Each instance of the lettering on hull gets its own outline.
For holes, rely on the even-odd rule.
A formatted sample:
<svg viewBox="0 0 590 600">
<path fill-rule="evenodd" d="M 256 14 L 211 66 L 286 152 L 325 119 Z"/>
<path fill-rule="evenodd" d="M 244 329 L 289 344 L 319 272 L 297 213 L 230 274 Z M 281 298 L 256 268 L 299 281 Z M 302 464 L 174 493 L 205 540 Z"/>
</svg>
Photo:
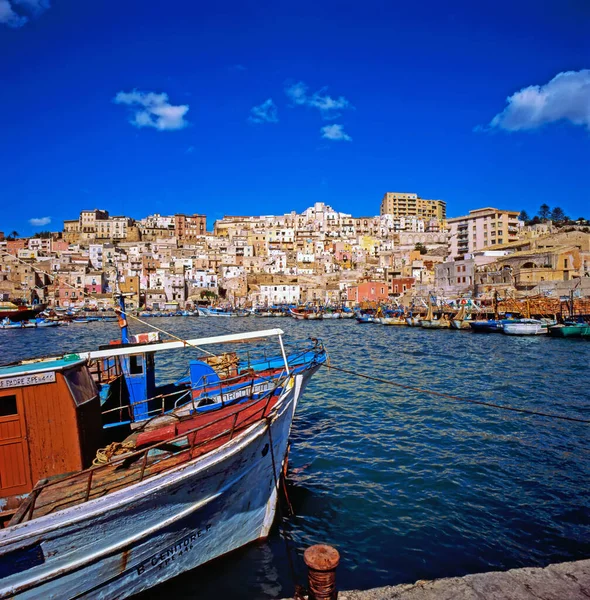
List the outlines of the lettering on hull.
<svg viewBox="0 0 590 600">
<path fill-rule="evenodd" d="M 193 549 L 198 542 L 199 539 L 209 532 L 212 527 L 210 523 L 203 528 L 199 529 L 188 535 L 172 545 L 154 555 L 136 567 L 137 575 L 140 576 L 148 569 L 165 569 L 170 563 Z"/>
</svg>

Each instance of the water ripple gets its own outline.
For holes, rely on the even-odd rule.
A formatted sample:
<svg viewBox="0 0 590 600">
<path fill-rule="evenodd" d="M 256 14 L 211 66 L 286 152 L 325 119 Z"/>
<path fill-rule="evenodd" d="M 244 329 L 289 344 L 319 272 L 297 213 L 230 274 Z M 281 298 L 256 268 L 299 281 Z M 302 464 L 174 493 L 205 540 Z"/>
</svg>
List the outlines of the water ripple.
<svg viewBox="0 0 590 600">
<path fill-rule="evenodd" d="M 338 579 L 341 588 L 364 588 L 409 581 L 584 558 L 590 556 L 590 439 L 588 425 L 544 419 L 455 402 L 322 369 L 311 382 L 299 406 L 293 426 L 290 462 L 290 497 L 298 515 L 287 524 L 299 556 L 308 545 L 323 541 L 336 545 L 343 556 Z M 157 319 L 154 323 L 181 336 L 193 337 L 281 326 L 294 340 L 322 336 L 329 350 L 332 364 L 413 386 L 506 405 L 590 419 L 590 344 L 583 341 L 482 335 L 459 332 L 357 325 L 349 321 L 328 323 L 239 319 Z M 166 592 L 182 599 L 211 594 L 237 598 L 278 598 L 293 593 L 285 547 L 275 530 L 267 542 L 251 546 L 145 593 L 143 599 L 156 599 Z M 75 351 L 106 342 L 117 335 L 116 324 L 91 324 L 39 331 L 1 331 L 0 363 L 55 351 Z M 167 377 L 181 373 L 179 354 L 161 364 Z"/>
</svg>

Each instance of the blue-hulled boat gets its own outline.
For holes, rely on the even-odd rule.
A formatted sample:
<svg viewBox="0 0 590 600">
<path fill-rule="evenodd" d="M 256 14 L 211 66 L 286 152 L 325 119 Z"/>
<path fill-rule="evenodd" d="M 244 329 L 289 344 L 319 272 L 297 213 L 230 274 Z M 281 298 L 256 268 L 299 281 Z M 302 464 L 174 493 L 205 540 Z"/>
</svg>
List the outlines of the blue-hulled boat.
<svg viewBox="0 0 590 600">
<path fill-rule="evenodd" d="M 488 320 L 476 320 L 469 323 L 471 330 L 476 333 L 501 333 L 502 331 L 503 325 L 501 320 L 490 319 Z"/>
</svg>

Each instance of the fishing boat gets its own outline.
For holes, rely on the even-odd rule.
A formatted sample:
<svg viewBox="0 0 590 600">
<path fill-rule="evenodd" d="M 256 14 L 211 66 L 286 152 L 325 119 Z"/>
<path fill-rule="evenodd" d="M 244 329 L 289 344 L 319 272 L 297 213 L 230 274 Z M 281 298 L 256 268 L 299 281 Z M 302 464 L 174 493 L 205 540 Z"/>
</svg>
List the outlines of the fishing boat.
<svg viewBox="0 0 590 600">
<path fill-rule="evenodd" d="M 502 322 L 502 332 L 507 335 L 520 336 L 548 334 L 548 324 L 538 319 L 524 318 L 520 319 L 507 319 Z"/>
<path fill-rule="evenodd" d="M 424 318 L 420 320 L 420 326 L 427 329 L 431 329 L 450 328 L 451 324 L 446 314 L 444 312 L 440 318 L 435 318 L 433 308 L 431 303 L 429 301 L 428 307 L 428 311 Z"/>
<path fill-rule="evenodd" d="M 326 320 L 335 319 L 340 319 L 342 314 L 341 311 L 330 308 L 327 308 L 322 311 L 321 316 L 322 314 L 322 319 Z"/>
<path fill-rule="evenodd" d="M 471 330 L 476 333 L 501 333 L 503 328 L 502 321 L 495 319 L 489 319 L 487 320 L 474 320 L 469 323 Z"/>
<path fill-rule="evenodd" d="M 293 308 L 289 309 L 291 316 L 297 320 L 318 320 L 322 319 L 322 314 L 314 309 L 306 307 L 301 307 L 297 308 Z"/>
<path fill-rule="evenodd" d="M 285 457 L 294 410 L 307 383 L 327 357 L 321 345 L 295 356 L 285 350 L 280 329 L 263 331 L 168 342 L 141 334 L 124 343 L 84 353 L 31 361 L 0 368 L 0 435 L 4 452 L 0 454 L 0 492 L 5 529 L 0 529 L 0 597 L 61 598 L 122 598 L 130 596 L 269 534 L 276 510 L 278 484 Z M 157 415 L 140 423 L 132 399 L 150 391 L 159 397 L 147 399 L 162 403 L 164 395 L 155 386 L 155 355 L 172 350 L 187 353 L 190 375 L 184 400 L 168 411 L 165 402 Z M 212 346 L 248 343 L 248 356 L 254 345 L 278 339 L 280 352 L 264 364 L 233 360 L 233 353 L 213 355 L 205 349 Z M 116 380 L 126 392 L 119 397 L 120 405 L 113 411 L 103 393 Z M 252 378 L 258 375 L 267 388 L 256 387 Z"/>
<path fill-rule="evenodd" d="M 405 318 L 400 316 L 394 316 L 392 317 L 381 317 L 379 322 L 384 325 L 391 326 L 406 326 L 407 324 Z"/>
<path fill-rule="evenodd" d="M 372 309 L 365 309 L 363 310 L 358 310 L 355 315 L 357 323 L 361 324 L 378 323 L 379 318 L 376 311 Z"/>
<path fill-rule="evenodd" d="M 470 330 L 471 326 L 470 325 L 472 321 L 465 305 L 462 305 L 457 314 L 453 316 L 450 322 L 452 328 L 458 330 Z"/>
<path fill-rule="evenodd" d="M 214 307 L 208 307 L 210 308 L 202 307 L 198 307 L 197 310 L 199 316 L 218 317 L 230 317 L 247 316 L 244 314 L 238 314 L 237 312 Z"/>
<path fill-rule="evenodd" d="M 582 322 L 565 321 L 564 323 L 551 326 L 548 329 L 549 334 L 554 337 L 581 337 L 586 334 L 590 334 L 590 326 L 588 323 Z"/>
<path fill-rule="evenodd" d="M 35 306 L 27 306 L 17 305 L 11 302 L 4 302 L 0 302 L 0 322 L 6 318 L 13 322 L 25 321 L 36 317 L 37 314 L 41 312 L 46 308 L 46 304 L 39 304 Z"/>
<path fill-rule="evenodd" d="M 406 326 L 407 324 L 403 312 L 403 310 L 399 308 L 395 310 L 387 310 L 380 309 L 381 311 L 380 315 L 377 321 L 383 325 L 390 326 Z"/>
<path fill-rule="evenodd" d="M 406 324 L 411 327 L 419 327 L 422 319 L 422 317 L 418 315 L 410 315 L 404 320 L 406 320 Z"/>
</svg>

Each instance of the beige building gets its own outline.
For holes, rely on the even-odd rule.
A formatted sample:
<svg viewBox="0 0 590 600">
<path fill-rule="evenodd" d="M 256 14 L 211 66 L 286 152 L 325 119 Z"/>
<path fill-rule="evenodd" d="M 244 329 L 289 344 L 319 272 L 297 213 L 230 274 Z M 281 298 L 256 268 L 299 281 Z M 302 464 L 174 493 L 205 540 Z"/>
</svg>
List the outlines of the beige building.
<svg viewBox="0 0 590 600">
<path fill-rule="evenodd" d="M 450 256 L 454 258 L 461 257 L 468 253 L 498 245 L 501 245 L 517 241 L 523 225 L 518 219 L 519 212 L 502 210 L 489 207 L 470 211 L 468 215 L 449 219 L 447 223 L 449 228 Z"/>
<path fill-rule="evenodd" d="M 441 221 L 446 220 L 446 202 L 439 200 L 429 200 L 420 198 L 416 193 L 385 192 L 381 204 L 380 215 L 384 215 L 389 214 L 395 217 L 417 217 L 423 219 L 437 219 Z"/>
</svg>

